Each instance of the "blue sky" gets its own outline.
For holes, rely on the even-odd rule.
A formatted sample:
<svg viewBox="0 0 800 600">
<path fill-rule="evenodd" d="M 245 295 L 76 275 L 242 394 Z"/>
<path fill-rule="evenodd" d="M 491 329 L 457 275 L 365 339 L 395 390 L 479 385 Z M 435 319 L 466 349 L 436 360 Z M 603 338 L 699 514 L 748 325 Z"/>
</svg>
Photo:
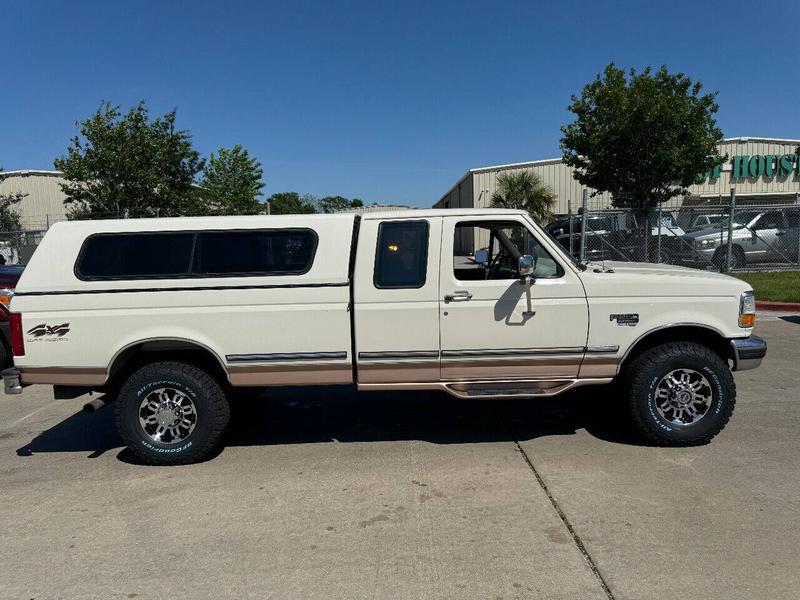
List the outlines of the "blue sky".
<svg viewBox="0 0 800 600">
<path fill-rule="evenodd" d="M 205 155 L 221 146 L 244 145 L 265 165 L 266 194 L 282 191 L 360 197 L 366 201 L 427 206 L 436 201 L 468 168 L 559 156 L 560 126 L 569 121 L 568 101 L 610 61 L 637 68 L 663 64 L 691 75 L 719 94 L 718 121 L 726 136 L 800 137 L 800 2 L 765 3 L 641 2 L 247 2 L 195 0 L 191 2 L 55 2 L 7 0 L 3 3 L 2 66 L 0 105 L 0 165 L 5 169 L 49 169 L 75 132 L 75 121 L 91 114 L 104 99 L 127 107 L 144 98 L 154 114 L 177 107 L 179 126 L 192 132 L 196 148 Z"/>
</svg>

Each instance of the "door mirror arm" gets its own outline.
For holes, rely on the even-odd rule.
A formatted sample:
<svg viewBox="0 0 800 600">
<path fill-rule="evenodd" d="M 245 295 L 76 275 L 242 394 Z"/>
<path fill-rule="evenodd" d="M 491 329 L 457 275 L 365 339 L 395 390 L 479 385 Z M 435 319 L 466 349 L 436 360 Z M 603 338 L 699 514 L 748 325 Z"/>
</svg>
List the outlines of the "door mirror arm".
<svg viewBox="0 0 800 600">
<path fill-rule="evenodd" d="M 518 270 L 520 277 L 520 283 L 525 286 L 527 309 L 522 317 L 531 318 L 535 313 L 532 309 L 531 287 L 535 282 L 535 274 L 537 259 L 530 255 L 523 255 L 518 258 Z"/>
</svg>

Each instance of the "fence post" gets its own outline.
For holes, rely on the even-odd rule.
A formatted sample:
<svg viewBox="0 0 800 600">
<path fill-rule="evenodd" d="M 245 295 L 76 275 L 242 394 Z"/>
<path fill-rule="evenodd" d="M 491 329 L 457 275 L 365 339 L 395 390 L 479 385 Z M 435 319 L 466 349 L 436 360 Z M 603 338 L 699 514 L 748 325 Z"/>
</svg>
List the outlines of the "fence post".
<svg viewBox="0 0 800 600">
<path fill-rule="evenodd" d="M 573 229 L 572 215 L 571 206 L 571 198 L 567 198 L 567 205 L 568 213 L 567 211 L 568 221 L 569 247 L 570 256 L 574 257 Z"/>
<path fill-rule="evenodd" d="M 736 192 L 735 187 L 731 187 L 730 192 L 730 203 L 729 210 L 728 231 L 727 248 L 726 265 L 726 272 L 731 272 L 732 245 L 733 225 L 733 219 L 735 215 L 736 199 Z"/>
<path fill-rule="evenodd" d="M 657 215 L 658 223 L 657 236 L 658 234 L 657 243 L 657 262 L 662 263 L 662 204 L 659 202 Z"/>
<path fill-rule="evenodd" d="M 580 261 L 584 263 L 586 256 L 586 231 L 588 223 L 588 190 L 584 189 L 582 195 L 582 222 L 581 233 L 580 256 Z"/>
</svg>

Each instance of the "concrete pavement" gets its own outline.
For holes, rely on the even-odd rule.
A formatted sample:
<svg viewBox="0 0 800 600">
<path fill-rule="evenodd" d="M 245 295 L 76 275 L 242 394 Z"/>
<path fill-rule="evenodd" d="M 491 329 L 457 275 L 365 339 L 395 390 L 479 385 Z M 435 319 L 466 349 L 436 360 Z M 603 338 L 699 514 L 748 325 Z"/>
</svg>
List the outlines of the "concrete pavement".
<svg viewBox="0 0 800 600">
<path fill-rule="evenodd" d="M 762 317 L 757 329 L 771 344 L 768 359 L 762 369 L 738 374 L 739 402 L 729 427 L 709 446 L 690 449 L 662 449 L 639 445 L 604 408 L 612 390 L 585 390 L 560 398 L 511 403 L 458 401 L 441 394 L 355 394 L 345 388 L 279 390 L 260 401 L 237 400 L 228 443 L 218 456 L 202 464 L 175 468 L 143 467 L 122 449 L 112 426 L 112 407 L 90 416 L 79 411 L 84 399 L 53 402 L 49 387 L 29 388 L 22 397 L 0 396 L 0 598 L 617 598 L 795 598 L 800 587 L 800 501 L 799 377 L 796 358 L 800 343 L 800 318 Z"/>
</svg>

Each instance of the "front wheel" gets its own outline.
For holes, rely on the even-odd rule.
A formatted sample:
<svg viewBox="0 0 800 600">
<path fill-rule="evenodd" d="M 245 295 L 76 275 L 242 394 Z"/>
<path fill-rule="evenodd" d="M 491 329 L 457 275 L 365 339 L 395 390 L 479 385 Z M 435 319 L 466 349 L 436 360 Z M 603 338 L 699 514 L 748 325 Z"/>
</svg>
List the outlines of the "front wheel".
<svg viewBox="0 0 800 600">
<path fill-rule="evenodd" d="M 747 262 L 744 252 L 740 246 L 733 246 L 731 249 L 731 269 L 741 269 L 745 267 Z M 712 258 L 712 265 L 719 270 L 722 271 L 727 269 L 727 246 L 723 246 L 716 250 Z"/>
<path fill-rule="evenodd" d="M 727 362 L 709 348 L 693 342 L 671 342 L 652 348 L 633 361 L 626 369 L 629 394 L 629 405 L 635 426 L 647 439 L 660 445 L 671 446 L 686 446 L 706 444 L 725 427 L 734 409 L 736 394 L 735 384 Z"/>
<path fill-rule="evenodd" d="M 156 465 L 186 464 L 202 460 L 215 449 L 228 423 L 230 411 L 228 401 L 220 385 L 204 371 L 192 365 L 176 362 L 156 362 L 140 368 L 122 385 L 117 400 L 117 427 L 123 440 L 132 452 L 145 463 Z"/>
</svg>

